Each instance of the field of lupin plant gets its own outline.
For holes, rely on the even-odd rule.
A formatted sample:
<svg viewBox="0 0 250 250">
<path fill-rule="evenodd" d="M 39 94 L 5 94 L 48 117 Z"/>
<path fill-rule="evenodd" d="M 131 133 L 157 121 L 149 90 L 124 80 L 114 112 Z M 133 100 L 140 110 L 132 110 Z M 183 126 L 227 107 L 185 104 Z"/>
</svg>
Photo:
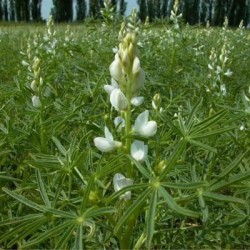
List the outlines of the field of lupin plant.
<svg viewBox="0 0 250 250">
<path fill-rule="evenodd" d="M 127 19 L 116 22 L 91 22 L 80 25 L 55 25 L 52 19 L 46 25 L 0 25 L 0 202 L 0 249 L 249 249 L 250 245 L 250 130 L 250 32 L 241 24 L 235 29 L 228 28 L 226 18 L 223 27 L 192 27 L 182 22 L 174 8 L 170 21 L 156 24 L 139 23 L 134 11 Z"/>
</svg>

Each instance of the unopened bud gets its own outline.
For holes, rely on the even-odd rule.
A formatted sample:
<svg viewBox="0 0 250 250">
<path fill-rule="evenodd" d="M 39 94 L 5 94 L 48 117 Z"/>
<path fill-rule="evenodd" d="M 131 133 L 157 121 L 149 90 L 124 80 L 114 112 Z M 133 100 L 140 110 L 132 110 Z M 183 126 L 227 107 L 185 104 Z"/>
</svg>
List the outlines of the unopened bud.
<svg viewBox="0 0 250 250">
<path fill-rule="evenodd" d="M 160 174 L 161 173 L 163 172 L 166 167 L 167 163 L 167 161 L 166 160 L 162 160 L 155 168 L 155 171 Z"/>
</svg>

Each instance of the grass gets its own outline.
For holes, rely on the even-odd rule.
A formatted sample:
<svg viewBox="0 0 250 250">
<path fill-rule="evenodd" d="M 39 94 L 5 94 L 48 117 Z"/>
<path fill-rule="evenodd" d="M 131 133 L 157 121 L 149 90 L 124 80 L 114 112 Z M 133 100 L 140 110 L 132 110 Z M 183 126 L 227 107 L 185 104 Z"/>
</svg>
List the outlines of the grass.
<svg viewBox="0 0 250 250">
<path fill-rule="evenodd" d="M 120 24 L 103 25 L 99 23 L 71 25 L 51 25 L 0 25 L 0 32 L 0 201 L 0 248 L 83 249 L 112 249 L 129 247 L 135 249 L 179 249 L 183 248 L 216 249 L 249 249 L 250 156 L 249 152 L 250 80 L 249 64 L 250 60 L 250 32 L 244 29 L 192 27 L 185 25 L 176 30 L 170 24 L 150 25 L 139 25 L 138 46 L 141 65 L 146 74 L 145 86 L 141 92 L 145 99 L 144 106 L 132 110 L 131 117 L 132 123 L 144 109 L 150 110 L 150 119 L 157 121 L 158 129 L 156 135 L 150 139 L 142 138 L 149 146 L 148 160 L 141 164 L 120 150 L 113 153 L 102 153 L 95 148 L 93 139 L 103 134 L 104 126 L 110 128 L 114 137 L 119 139 L 119 131 L 112 129 L 114 117 L 119 113 L 112 109 L 103 86 L 110 83 L 109 65 L 114 58 L 112 49 L 119 44 L 118 37 Z M 133 164 L 134 184 L 114 194 L 112 182 L 113 175 L 118 172 L 125 173 L 127 164 Z M 49 95 L 40 94 L 43 108 L 33 107 L 31 97 L 36 93 L 30 86 L 35 77 L 34 57 L 40 58 L 39 87 Z M 127 191 L 132 191 L 132 200 L 122 201 L 118 196 Z M 152 106 L 153 96 L 160 94 L 155 111 Z M 228 68 L 234 73 L 229 77 L 223 75 Z M 226 87 L 226 95 L 219 89 L 224 83 Z M 213 71 L 207 66 L 215 63 Z M 212 48 L 216 55 L 211 59 Z M 127 139 L 121 134 L 121 140 Z M 220 66 L 222 72 L 215 66 Z"/>
</svg>

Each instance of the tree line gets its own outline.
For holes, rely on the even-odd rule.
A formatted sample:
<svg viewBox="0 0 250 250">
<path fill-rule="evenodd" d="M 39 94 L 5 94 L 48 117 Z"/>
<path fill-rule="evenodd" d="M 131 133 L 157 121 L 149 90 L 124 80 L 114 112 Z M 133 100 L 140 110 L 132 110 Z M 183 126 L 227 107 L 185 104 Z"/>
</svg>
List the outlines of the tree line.
<svg viewBox="0 0 250 250">
<path fill-rule="evenodd" d="M 250 0 L 179 0 L 179 5 L 178 12 L 183 14 L 183 22 L 187 22 L 192 25 L 205 23 L 208 21 L 213 25 L 222 25 L 226 16 L 228 18 L 230 26 L 237 26 L 243 19 L 244 25 L 248 25 L 250 22 Z M 101 11 L 105 6 L 104 0 L 53 0 L 53 5 L 51 12 L 56 22 L 72 22 L 74 17 L 76 21 L 83 21 L 88 17 L 96 19 L 102 18 Z M 15 21 L 38 22 L 43 21 L 41 12 L 42 0 L 0 0 L 0 20 L 9 21 Z M 175 0 L 137 0 L 139 18 L 143 22 L 147 19 L 151 22 L 158 20 L 167 19 L 170 17 Z M 112 7 L 112 11 L 118 16 L 124 16 L 126 9 L 127 1 L 123 0 L 109 0 Z M 75 5 L 75 11 L 73 8 Z"/>
</svg>

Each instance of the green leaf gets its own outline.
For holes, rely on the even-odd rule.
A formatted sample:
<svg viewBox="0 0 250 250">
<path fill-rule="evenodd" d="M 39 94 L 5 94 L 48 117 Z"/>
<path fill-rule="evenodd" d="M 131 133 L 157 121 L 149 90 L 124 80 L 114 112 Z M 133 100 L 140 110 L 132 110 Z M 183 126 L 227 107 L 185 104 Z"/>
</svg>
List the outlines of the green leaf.
<svg viewBox="0 0 250 250">
<path fill-rule="evenodd" d="M 35 245 L 41 242 L 43 242 L 48 239 L 50 239 L 54 236 L 59 234 L 63 234 L 64 231 L 65 233 L 66 228 L 71 227 L 72 223 L 75 225 L 75 220 L 70 220 L 56 226 L 54 226 L 50 229 L 47 229 L 44 233 L 38 234 L 40 235 L 36 238 L 29 241 L 22 246 L 22 248 L 26 248 L 31 249 L 30 247 Z"/>
<path fill-rule="evenodd" d="M 72 249 L 75 250 L 85 249 L 83 247 L 83 226 L 84 225 L 80 224 L 77 229 L 76 235 L 75 237 L 75 241 L 74 245 Z"/>
<path fill-rule="evenodd" d="M 138 199 L 133 202 L 125 211 L 123 215 L 119 220 L 116 225 L 114 229 L 114 232 L 116 235 L 119 234 L 119 233 L 122 228 L 122 227 L 124 224 L 129 218 L 132 215 L 137 211 L 135 210 L 139 210 L 143 203 L 144 202 L 145 202 L 148 196 L 152 191 L 152 189 L 151 188 L 147 188 L 138 198 Z"/>
<path fill-rule="evenodd" d="M 56 145 L 58 149 L 62 154 L 64 156 L 68 155 L 67 154 L 67 151 L 62 145 L 58 139 L 56 137 L 52 136 L 52 139 Z"/>
<path fill-rule="evenodd" d="M 63 233 L 64 234 L 60 236 L 60 238 L 55 247 L 55 249 L 64 249 L 68 248 L 67 245 L 67 244 L 72 237 L 73 233 L 75 230 L 77 226 L 77 224 L 76 223 L 72 223 L 72 224 L 68 226 L 68 229 Z"/>
<path fill-rule="evenodd" d="M 192 189 L 190 190 L 195 189 L 203 187 L 207 187 L 208 185 L 208 183 L 203 181 L 202 182 L 198 182 L 184 183 L 173 183 L 165 182 L 161 182 L 161 186 L 168 187 L 168 188 L 181 189 L 187 190 Z"/>
<path fill-rule="evenodd" d="M 207 191 L 206 190 L 203 194 L 204 197 L 219 201 L 224 202 L 230 202 L 237 203 L 246 204 L 246 201 L 236 197 L 223 195 L 221 194 L 211 192 Z"/>
<path fill-rule="evenodd" d="M 234 170 L 234 168 L 238 166 L 242 160 L 249 151 L 248 149 L 246 152 L 240 155 L 233 161 L 224 169 L 223 170 L 219 176 L 216 177 L 219 179 L 220 179 L 224 177 L 230 173 L 230 172 Z"/>
<path fill-rule="evenodd" d="M 1 221 L 0 222 L 0 226 L 15 224 L 19 224 L 28 220 L 36 220 L 44 216 L 44 214 L 42 213 L 40 214 L 29 214 L 22 217 L 16 217 L 9 219 Z"/>
<path fill-rule="evenodd" d="M 147 242 L 146 241 L 147 249 L 151 250 L 151 245 L 154 232 L 155 218 L 156 209 L 157 203 L 157 196 L 158 192 L 157 189 L 155 189 L 151 197 L 150 201 L 148 214 L 146 224 L 146 232 L 147 238 L 146 236 Z"/>
<path fill-rule="evenodd" d="M 97 216 L 103 215 L 104 214 L 115 213 L 117 212 L 116 208 L 112 207 L 108 207 L 98 208 L 92 207 L 94 208 L 87 209 L 84 214 L 84 218 L 91 218 Z"/>
<path fill-rule="evenodd" d="M 47 218 L 43 217 L 43 218 L 38 219 L 34 221 L 33 220 L 28 223 L 28 225 L 26 222 L 25 226 L 22 227 L 20 231 L 19 229 L 18 235 L 17 232 L 13 239 L 8 242 L 7 246 L 10 247 L 12 246 L 19 241 L 24 239 L 28 237 L 26 236 L 33 235 L 36 230 L 40 228 L 46 221 L 47 223 Z M 16 229 L 12 230 L 15 231 L 15 230 Z"/>
<path fill-rule="evenodd" d="M 43 215 L 41 218 L 41 216 L 35 220 L 31 219 L 27 220 L 29 221 L 24 221 L 20 224 L 15 226 L 12 230 L 5 233 L 0 236 L 0 242 L 4 242 L 4 241 L 8 240 L 8 244 L 10 244 L 10 239 L 13 239 L 14 241 L 18 238 L 21 238 L 19 237 L 23 232 L 25 233 L 28 231 L 26 230 L 33 229 L 38 223 L 40 228 L 40 223 L 42 224 L 47 221 L 47 217 L 46 219 Z M 16 242 L 12 243 L 13 244 Z"/>
<path fill-rule="evenodd" d="M 87 206 L 89 201 L 89 197 L 90 193 L 93 188 L 95 182 L 95 178 L 96 178 L 94 174 L 92 174 L 85 189 L 84 195 L 82 201 L 80 212 L 82 215 L 84 211 Z"/>
<path fill-rule="evenodd" d="M 201 142 L 194 140 L 190 139 L 188 140 L 189 142 L 190 143 L 203 149 L 214 153 L 217 153 L 217 149 Z"/>
<path fill-rule="evenodd" d="M 191 135 L 190 137 L 194 139 L 201 138 L 209 137 L 210 136 L 224 133 L 232 130 L 236 128 L 235 126 L 231 126 L 229 127 L 218 129 L 214 129 L 208 132 L 201 131 L 203 132 L 201 133 L 196 133 Z"/>
<path fill-rule="evenodd" d="M 177 162 L 179 158 L 182 154 L 186 147 L 187 142 L 188 141 L 182 138 L 178 143 L 175 148 L 173 153 L 172 153 L 167 161 L 166 166 L 162 173 L 160 174 L 159 179 L 160 180 L 164 178 L 170 169 L 174 167 Z"/>
<path fill-rule="evenodd" d="M 198 213 L 185 208 L 181 207 L 175 202 L 174 198 L 170 195 L 169 194 L 163 187 L 159 187 L 159 194 L 164 198 L 170 209 L 171 209 L 175 212 L 183 215 L 186 216 L 197 218 L 199 217 L 199 215 Z"/>
<path fill-rule="evenodd" d="M 210 191 L 214 191 L 219 189 L 222 188 L 229 186 L 235 183 L 250 179 L 250 171 L 246 171 L 248 172 L 238 174 L 233 176 L 233 177 L 228 178 L 228 180 L 222 180 L 214 184 L 210 187 L 209 188 Z"/>
<path fill-rule="evenodd" d="M 201 106 L 203 99 L 201 98 L 195 105 L 190 114 L 187 122 L 186 128 L 188 132 L 189 133 L 194 124 L 194 118 L 199 107 Z"/>
<path fill-rule="evenodd" d="M 10 176 L 4 175 L 2 174 L 4 173 L 0 173 L 0 179 L 5 180 L 16 182 L 20 182 L 23 180 L 20 179 L 14 178 Z"/>
<path fill-rule="evenodd" d="M 222 117 L 224 117 L 228 112 L 227 110 L 223 110 L 206 119 L 198 123 L 193 126 L 193 132 L 189 135 L 193 138 L 195 138 L 194 136 L 197 134 L 201 134 L 202 132 L 207 131 L 211 128 L 210 127 L 214 125 L 220 121 Z"/>
<path fill-rule="evenodd" d="M 77 215 L 73 214 L 63 211 L 48 207 L 41 205 L 38 204 L 29 200 L 23 196 L 16 193 L 7 189 L 8 188 L 3 188 L 4 193 L 5 192 L 17 200 L 26 205 L 32 208 L 41 212 L 47 212 L 51 213 L 60 217 L 69 218 L 75 218 L 76 216 Z"/>
<path fill-rule="evenodd" d="M 152 174 L 144 167 L 136 160 L 130 155 L 128 155 L 128 157 L 132 163 L 136 166 L 141 173 L 143 175 L 148 179 L 150 180 L 152 178 Z"/>
<path fill-rule="evenodd" d="M 35 169 L 35 172 L 38 185 L 39 191 L 44 202 L 47 207 L 51 207 L 51 204 L 47 194 L 46 191 L 44 184 L 42 180 L 41 175 L 39 169 Z"/>
</svg>

